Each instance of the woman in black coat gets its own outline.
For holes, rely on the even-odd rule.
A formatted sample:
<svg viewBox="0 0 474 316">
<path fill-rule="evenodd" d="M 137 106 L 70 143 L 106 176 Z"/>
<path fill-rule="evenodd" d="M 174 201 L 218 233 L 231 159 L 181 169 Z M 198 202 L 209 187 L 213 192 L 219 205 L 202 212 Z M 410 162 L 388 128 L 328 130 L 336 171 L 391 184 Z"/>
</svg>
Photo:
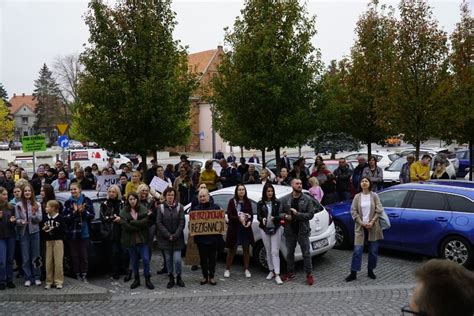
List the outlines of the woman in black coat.
<svg viewBox="0 0 474 316">
<path fill-rule="evenodd" d="M 242 183 L 236 186 L 234 196 L 228 203 L 227 212 L 229 222 L 226 239 L 226 246 L 229 250 L 226 262 L 226 269 L 224 273 L 224 277 L 230 277 L 230 269 L 238 246 L 241 245 L 243 249 L 244 259 L 244 272 L 246 277 L 250 279 L 251 275 L 249 270 L 250 252 L 250 245 L 254 245 L 254 238 L 252 228 L 253 216 L 253 212 L 251 203 L 247 196 L 247 192 L 245 187 Z"/>
</svg>

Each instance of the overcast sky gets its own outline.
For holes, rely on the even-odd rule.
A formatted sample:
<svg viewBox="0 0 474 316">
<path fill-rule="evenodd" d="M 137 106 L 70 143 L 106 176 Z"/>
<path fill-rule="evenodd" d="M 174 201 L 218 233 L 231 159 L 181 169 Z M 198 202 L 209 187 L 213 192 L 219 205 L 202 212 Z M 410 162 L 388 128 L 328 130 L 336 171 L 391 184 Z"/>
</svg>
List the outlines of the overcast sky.
<svg viewBox="0 0 474 316">
<path fill-rule="evenodd" d="M 88 38 L 88 30 L 82 18 L 87 9 L 88 0 L 0 0 L 0 79 L 11 98 L 15 94 L 32 94 L 34 81 L 44 62 L 51 67 L 55 56 L 81 52 Z M 177 14 L 178 25 L 175 30 L 175 37 L 188 47 L 190 53 L 211 49 L 223 44 L 223 27 L 232 26 L 242 7 L 244 1 L 230 0 L 211 1 L 189 0 L 175 0 L 172 7 Z M 313 39 L 314 45 L 321 50 L 323 60 L 326 64 L 331 60 L 347 55 L 354 40 L 354 30 L 357 19 L 365 11 L 368 1 L 354 0 L 309 0 L 308 11 L 317 15 L 317 36 Z M 459 19 L 459 10 L 460 0 L 430 0 L 430 4 L 433 8 L 434 15 L 443 29 L 450 33 Z M 395 6 L 397 2 L 382 1 Z M 469 0 L 471 12 L 474 0 Z"/>
</svg>

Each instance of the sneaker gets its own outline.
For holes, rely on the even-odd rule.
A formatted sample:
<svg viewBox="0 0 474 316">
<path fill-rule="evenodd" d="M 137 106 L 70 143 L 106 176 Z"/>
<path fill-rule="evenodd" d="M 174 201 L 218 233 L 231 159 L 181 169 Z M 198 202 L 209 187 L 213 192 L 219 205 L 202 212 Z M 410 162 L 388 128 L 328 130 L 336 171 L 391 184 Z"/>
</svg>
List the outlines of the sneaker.
<svg viewBox="0 0 474 316">
<path fill-rule="evenodd" d="M 374 274 L 373 270 L 368 270 L 368 277 L 372 279 L 376 279 L 376 275 Z"/>
<path fill-rule="evenodd" d="M 251 278 L 251 274 L 249 270 L 245 270 L 244 273 L 246 278 Z"/>
<path fill-rule="evenodd" d="M 288 281 L 295 279 L 295 277 L 296 277 L 294 273 L 288 273 L 284 274 L 281 278 L 283 282 Z"/>
<path fill-rule="evenodd" d="M 56 289 L 62 289 L 63 287 L 63 285 L 61 284 L 57 284 L 56 287 Z"/>
<path fill-rule="evenodd" d="M 229 278 L 230 276 L 230 271 L 229 270 L 225 270 L 224 275 L 225 278 Z"/>
<path fill-rule="evenodd" d="M 279 285 L 283 284 L 283 282 L 279 275 L 276 275 L 275 278 L 275 282 Z"/>
<path fill-rule="evenodd" d="M 7 287 L 11 289 L 12 289 L 16 287 L 14 283 L 12 282 L 7 282 Z"/>
<path fill-rule="evenodd" d="M 31 281 L 27 280 L 29 281 L 25 281 L 24 286 L 26 287 L 30 287 L 31 285 Z"/>
<path fill-rule="evenodd" d="M 87 279 L 87 275 L 86 273 L 82 273 L 81 276 L 81 281 L 87 284 L 88 283 L 89 283 Z"/>
<path fill-rule="evenodd" d="M 311 286 L 314 284 L 314 278 L 312 274 L 307 274 L 306 281 L 307 279 L 307 283 L 310 287 Z"/>
<path fill-rule="evenodd" d="M 270 271 L 266 278 L 268 280 L 270 280 L 274 278 L 275 277 L 275 273 L 272 271 Z"/>
<path fill-rule="evenodd" d="M 45 289 L 51 289 L 51 285 L 50 284 L 46 284 L 45 287 Z"/>
<path fill-rule="evenodd" d="M 357 272 L 353 271 L 351 271 L 350 275 L 345 278 L 345 280 L 346 282 L 350 282 L 357 279 Z"/>
<path fill-rule="evenodd" d="M 37 286 L 41 286 L 42 282 L 39 280 L 35 280 L 35 285 Z"/>
</svg>

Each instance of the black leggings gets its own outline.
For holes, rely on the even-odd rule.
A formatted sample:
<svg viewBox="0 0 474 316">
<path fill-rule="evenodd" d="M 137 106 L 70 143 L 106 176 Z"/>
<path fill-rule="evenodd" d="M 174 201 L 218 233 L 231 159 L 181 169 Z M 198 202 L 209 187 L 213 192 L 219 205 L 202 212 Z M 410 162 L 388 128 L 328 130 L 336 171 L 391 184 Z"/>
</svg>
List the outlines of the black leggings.
<svg viewBox="0 0 474 316">
<path fill-rule="evenodd" d="M 216 261 L 217 257 L 217 245 L 211 244 L 212 245 L 198 243 L 197 245 L 200 258 L 200 263 L 203 277 L 206 279 L 209 278 L 214 278 L 215 274 Z"/>
</svg>

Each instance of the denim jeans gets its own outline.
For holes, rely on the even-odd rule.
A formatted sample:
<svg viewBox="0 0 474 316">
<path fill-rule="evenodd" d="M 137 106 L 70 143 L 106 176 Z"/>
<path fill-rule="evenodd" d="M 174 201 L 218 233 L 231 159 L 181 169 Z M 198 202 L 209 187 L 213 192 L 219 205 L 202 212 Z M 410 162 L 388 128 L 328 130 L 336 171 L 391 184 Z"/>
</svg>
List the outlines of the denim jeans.
<svg viewBox="0 0 474 316">
<path fill-rule="evenodd" d="M 300 246 L 303 258 L 304 264 L 304 269 L 307 274 L 312 273 L 312 260 L 310 254 L 310 248 L 309 237 L 305 235 L 300 235 L 296 236 L 286 236 L 287 256 L 287 269 L 289 273 L 294 273 L 295 269 L 295 264 L 294 259 L 296 244 L 298 243 Z"/>
<path fill-rule="evenodd" d="M 25 281 L 31 281 L 40 280 L 40 275 L 41 271 L 40 266 L 34 266 L 41 261 L 40 252 L 40 233 L 38 232 L 30 234 L 27 230 L 23 236 L 22 234 L 20 242 L 21 244 L 22 262 L 22 266 L 24 274 Z"/>
<path fill-rule="evenodd" d="M 370 242 L 369 240 L 368 245 L 369 255 L 368 266 L 368 270 L 372 270 L 376 268 L 377 264 L 378 252 L 378 242 L 376 241 Z M 362 245 L 355 245 L 354 247 L 352 259 L 351 270 L 356 272 L 361 270 L 362 257 L 364 246 Z"/>
<path fill-rule="evenodd" d="M 6 239 L 0 239 L 0 284 L 4 284 L 7 282 L 12 282 L 13 274 L 13 264 L 15 248 L 15 244 L 16 240 L 14 236 Z"/>
<path fill-rule="evenodd" d="M 139 256 L 140 256 L 143 262 L 143 266 L 144 274 L 145 277 L 150 277 L 150 268 L 149 249 L 148 245 L 143 243 L 139 243 L 132 246 L 128 248 L 128 250 L 130 257 L 130 261 L 135 277 L 139 277 Z"/>
<path fill-rule="evenodd" d="M 166 264 L 169 275 L 170 274 L 180 275 L 182 273 L 181 254 L 181 250 L 164 250 L 166 260 Z"/>
</svg>

